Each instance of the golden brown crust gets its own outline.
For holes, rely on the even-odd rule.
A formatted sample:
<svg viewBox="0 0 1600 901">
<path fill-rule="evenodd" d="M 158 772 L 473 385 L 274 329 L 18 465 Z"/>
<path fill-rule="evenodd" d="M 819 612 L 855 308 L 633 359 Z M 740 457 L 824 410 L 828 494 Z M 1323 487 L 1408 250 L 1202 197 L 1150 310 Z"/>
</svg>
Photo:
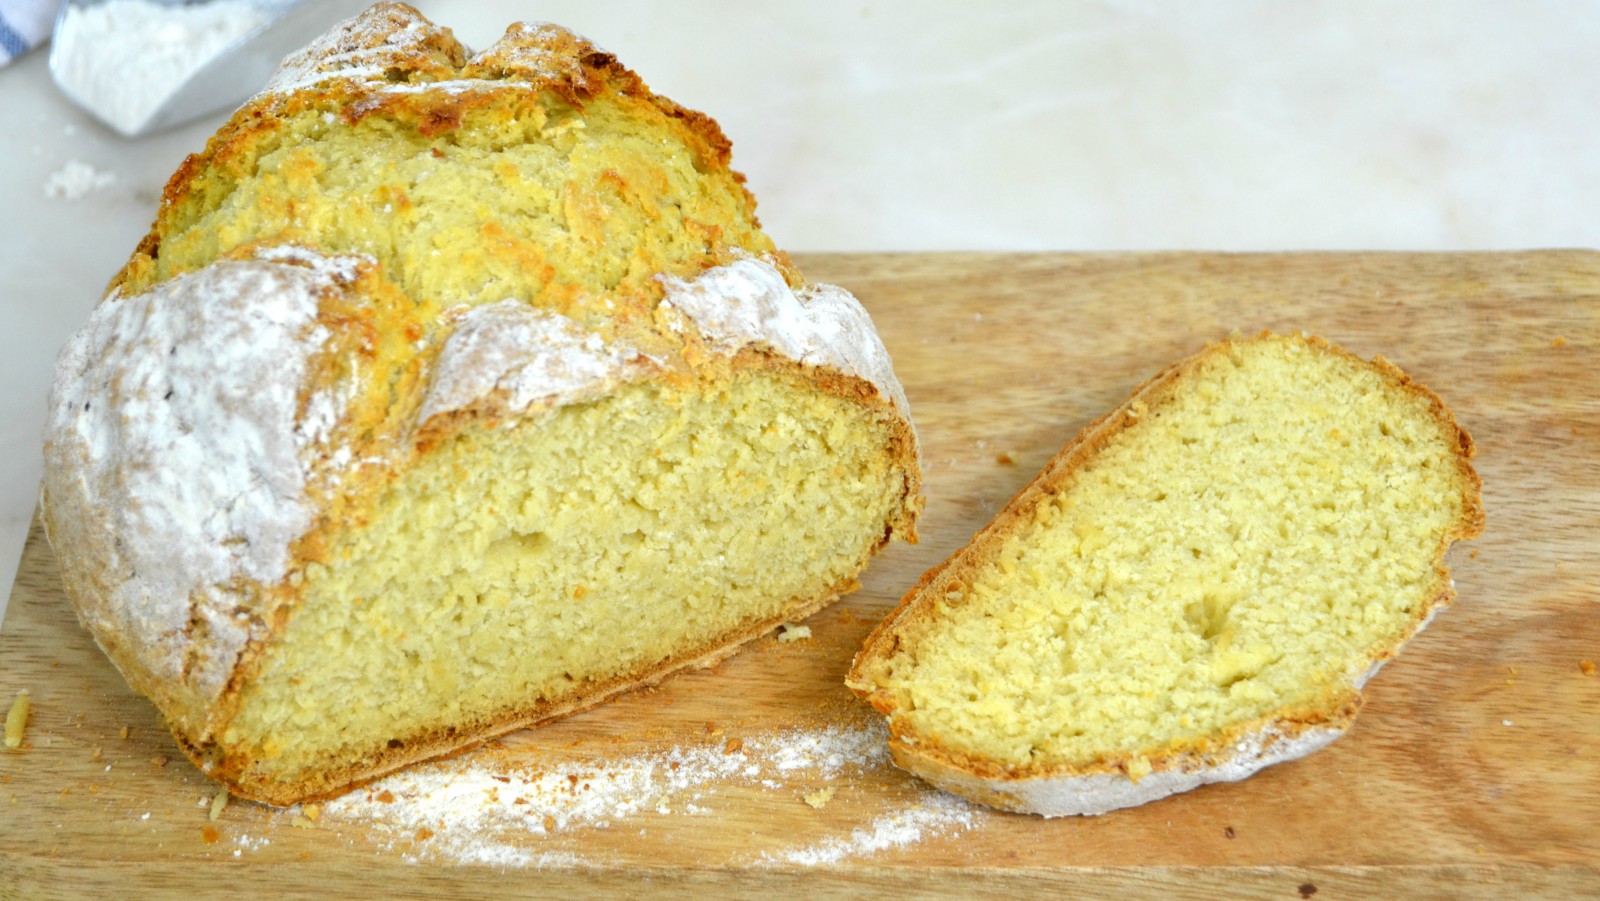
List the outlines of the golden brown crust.
<svg viewBox="0 0 1600 901">
<path fill-rule="evenodd" d="M 751 228 L 759 230 L 755 198 L 744 186 L 745 177 L 730 169 L 731 143 L 713 118 L 653 93 L 634 71 L 578 35 L 557 26 L 513 24 L 498 43 L 472 57 L 447 28 L 437 26 L 407 4 L 385 1 L 368 8 L 349 28 L 307 48 L 299 65 L 304 86 L 265 91 L 248 101 L 209 139 L 200 153 L 188 155 L 165 184 L 156 221 L 106 291 L 125 285 L 146 286 L 161 250 L 161 224 L 190 195 L 200 172 L 236 170 L 246 176 L 252 148 L 290 116 L 313 109 L 335 113 L 350 125 L 372 114 L 414 125 L 424 136 L 459 129 L 475 110 L 503 100 L 490 92 L 423 91 L 374 94 L 371 82 L 339 77 L 358 58 L 365 68 L 381 67 L 384 82 L 423 87 L 430 83 L 473 81 L 489 84 L 504 82 L 533 105 L 544 91 L 579 109 L 601 95 L 660 115 L 710 171 L 726 170 L 740 193 Z M 394 34 L 418 34 L 414 42 L 392 43 Z M 703 261 L 707 267 L 727 261 L 714 256 Z M 292 55 L 284 66 L 297 63 Z"/>
<path fill-rule="evenodd" d="M 850 689 L 889 719 L 891 754 L 898 765 L 934 783 L 1007 810 L 1024 810 L 1015 794 L 993 786 L 1014 783 L 1077 779 L 1100 774 L 1129 775 L 1133 754 L 1101 759 L 1085 764 L 1053 764 L 1014 768 L 949 747 L 933 735 L 918 734 L 901 716 L 895 694 L 874 684 L 870 670 L 897 652 L 903 633 L 939 616 L 934 603 L 955 583 L 968 578 L 996 553 L 1010 535 L 1032 519 L 1035 506 L 1057 492 L 1070 476 L 1101 452 L 1116 435 L 1138 422 L 1142 412 L 1157 406 L 1212 354 L 1225 353 L 1241 340 L 1266 340 L 1280 337 L 1264 331 L 1252 339 L 1229 339 L 1210 344 L 1201 352 L 1170 365 L 1135 388 L 1125 402 L 1088 424 L 1047 462 L 1039 474 L 1015 494 L 996 517 L 949 557 L 926 572 L 866 638 L 845 681 Z M 1377 368 L 1393 387 L 1425 401 L 1432 416 L 1455 441 L 1454 460 L 1463 489 L 1463 513 L 1441 542 L 1433 563 L 1439 587 L 1434 599 L 1420 607 L 1410 627 L 1395 642 L 1372 653 L 1373 668 L 1392 658 L 1441 606 L 1448 605 L 1455 597 L 1442 556 L 1453 541 L 1477 537 L 1485 525 L 1480 479 L 1470 462 L 1476 451 L 1473 441 L 1436 394 L 1380 356 L 1370 363 L 1318 337 L 1302 338 L 1314 350 Z M 1145 758 L 1153 771 L 1194 769 L 1208 764 L 1244 738 L 1267 731 L 1290 740 L 1321 730 L 1345 730 L 1362 705 L 1358 689 L 1335 691 L 1310 704 L 1237 725 L 1225 732 Z"/>
</svg>

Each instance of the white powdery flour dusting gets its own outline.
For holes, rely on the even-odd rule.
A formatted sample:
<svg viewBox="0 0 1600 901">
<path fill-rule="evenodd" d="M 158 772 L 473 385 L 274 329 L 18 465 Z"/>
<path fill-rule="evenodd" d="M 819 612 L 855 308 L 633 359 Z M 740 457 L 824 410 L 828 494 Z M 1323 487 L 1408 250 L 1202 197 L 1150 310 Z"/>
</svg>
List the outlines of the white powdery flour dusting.
<svg viewBox="0 0 1600 901">
<path fill-rule="evenodd" d="M 968 828 L 973 826 L 975 811 L 970 803 L 951 795 L 931 793 L 922 802 L 914 806 L 877 817 L 866 827 L 854 830 L 848 838 L 829 838 L 805 848 L 763 856 L 762 861 L 769 864 L 787 863 L 808 866 L 836 864 L 846 859 L 919 842 L 928 836 Z"/>
<path fill-rule="evenodd" d="M 581 828 L 606 828 L 636 814 L 700 816 L 710 812 L 698 803 L 721 785 L 739 784 L 788 789 L 888 765 L 885 728 L 879 722 L 773 732 L 744 738 L 742 747 L 718 743 L 668 749 L 599 761 L 566 761 L 535 770 L 481 755 L 420 766 L 387 778 L 323 805 L 323 815 L 337 819 L 367 821 L 399 842 L 415 842 L 407 856 L 510 866 L 569 867 L 586 865 L 584 860 L 566 851 L 538 852 L 525 847 L 525 837 Z M 912 842 L 931 830 L 970 825 L 972 812 L 966 804 L 933 793 L 912 810 L 886 815 L 850 837 L 764 858 L 763 863 L 826 863 Z M 803 774 L 802 784 L 785 780 Z"/>
<path fill-rule="evenodd" d="M 533 407 L 558 406 L 598 396 L 623 381 L 650 371 L 641 355 L 629 347 L 604 343 L 597 334 L 585 332 L 576 322 L 558 313 L 536 308 L 513 299 L 464 310 L 439 355 L 418 422 L 425 422 L 436 415 L 466 408 L 497 391 L 505 392 L 505 408 L 517 415 Z"/>
<path fill-rule="evenodd" d="M 50 175 L 44 185 L 44 192 L 48 198 L 71 201 L 76 201 L 93 192 L 113 184 L 117 180 L 113 173 L 99 170 L 87 163 L 75 159 L 69 161 L 60 169 Z"/>
<path fill-rule="evenodd" d="M 444 43 L 446 31 L 430 23 L 414 11 L 391 7 L 370 10 L 336 25 L 305 48 L 286 57 L 262 93 L 285 94 L 338 79 L 380 94 L 443 91 L 454 93 L 475 90 L 519 90 L 530 80 L 562 81 L 581 89 L 589 85 L 583 57 L 598 50 L 590 42 L 562 27 L 547 23 L 515 23 L 501 39 L 468 60 L 465 68 L 479 73 L 473 77 L 435 81 L 426 79 L 394 84 L 385 77 L 388 69 L 413 67 L 429 42 Z"/>
<path fill-rule="evenodd" d="M 312 357 L 323 352 L 332 335 L 316 321 L 323 296 L 341 291 L 362 265 L 357 258 L 317 258 L 311 266 L 293 249 L 268 251 L 265 260 L 223 260 L 126 298 L 118 292 L 98 306 L 59 354 L 46 431 L 45 487 L 63 518 L 96 525 L 85 532 L 106 536 L 106 601 L 85 608 L 84 619 L 96 629 L 134 637 L 141 665 L 212 700 L 220 695 L 237 659 L 266 613 L 257 596 L 240 591 L 242 583 L 274 584 L 288 573 L 291 545 L 313 522 L 306 491 L 311 459 L 327 438 L 326 420 L 300 423 L 297 409 Z M 191 655 L 195 622 L 205 622 L 206 653 Z M 307 405 L 316 410 L 332 405 L 335 421 L 343 408 L 313 397 Z M 64 560 L 85 552 L 69 544 L 57 544 Z"/>
<path fill-rule="evenodd" d="M 765 346 L 799 362 L 829 367 L 871 383 L 883 398 L 905 414 L 910 409 L 887 352 L 865 308 L 843 288 L 825 284 L 808 285 L 796 291 L 790 288 L 781 272 L 769 259 L 746 257 L 729 264 L 708 269 L 688 281 L 668 276 L 657 276 L 667 294 L 661 305 L 668 316 L 680 314 L 693 322 L 707 342 L 729 356 L 748 346 Z M 681 331 L 681 322 L 668 326 Z"/>
<path fill-rule="evenodd" d="M 140 0 L 112 0 L 94 5 L 70 5 L 55 37 L 54 72 L 65 89 L 102 119 L 124 134 L 134 134 L 147 122 L 167 96 L 218 53 L 265 21 L 271 4 L 239 0 L 218 0 L 197 4 L 171 4 Z"/>
</svg>

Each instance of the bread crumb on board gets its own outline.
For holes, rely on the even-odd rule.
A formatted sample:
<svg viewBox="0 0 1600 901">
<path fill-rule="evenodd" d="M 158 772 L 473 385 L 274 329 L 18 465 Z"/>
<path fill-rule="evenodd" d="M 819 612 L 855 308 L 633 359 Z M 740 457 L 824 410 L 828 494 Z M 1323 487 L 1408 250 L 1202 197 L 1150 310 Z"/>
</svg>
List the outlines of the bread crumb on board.
<svg viewBox="0 0 1600 901">
<path fill-rule="evenodd" d="M 1588 676 L 1593 676 L 1596 672 L 1596 664 L 1594 660 L 1584 659 L 1579 662 L 1579 668 L 1583 675 Z"/>
<path fill-rule="evenodd" d="M 803 800 L 806 804 L 815 809 L 823 809 L 833 797 L 835 793 L 835 788 L 831 787 L 825 787 L 807 793 L 803 796 Z"/>
<path fill-rule="evenodd" d="M 218 820 L 229 803 L 230 797 L 230 793 L 225 789 L 218 792 L 209 805 L 208 819 L 214 822 Z"/>
<path fill-rule="evenodd" d="M 812 638 L 812 633 L 811 627 L 792 623 L 784 623 L 780 626 L 776 637 L 779 642 L 792 642 Z"/>
<path fill-rule="evenodd" d="M 31 696 L 27 689 L 18 690 L 6 718 L 5 725 L 5 745 L 10 751 L 22 748 L 25 727 L 31 711 Z"/>
</svg>

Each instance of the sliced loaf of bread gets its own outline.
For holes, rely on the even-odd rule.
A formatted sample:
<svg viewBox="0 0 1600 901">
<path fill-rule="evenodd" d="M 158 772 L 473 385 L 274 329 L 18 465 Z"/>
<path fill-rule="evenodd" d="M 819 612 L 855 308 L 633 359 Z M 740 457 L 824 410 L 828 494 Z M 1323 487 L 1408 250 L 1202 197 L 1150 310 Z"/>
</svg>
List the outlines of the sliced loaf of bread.
<svg viewBox="0 0 1600 901">
<path fill-rule="evenodd" d="M 894 536 L 912 541 L 921 504 L 919 454 L 903 391 L 865 308 L 842 288 L 809 282 L 761 229 L 726 138 L 713 120 L 656 94 L 611 55 L 557 25 L 516 25 L 476 55 L 408 5 L 384 2 L 337 26 L 297 55 L 172 176 L 151 229 L 59 360 L 44 448 L 43 521 L 77 615 L 131 685 L 160 708 L 181 751 L 235 795 L 281 806 L 334 795 L 412 763 L 448 754 L 728 656 L 740 646 L 853 590 L 867 561 Z"/>
<path fill-rule="evenodd" d="M 1232 781 L 1324 746 L 1352 725 L 1364 682 L 1454 596 L 1443 558 L 1451 541 L 1479 534 L 1484 519 L 1471 439 L 1437 397 L 1381 357 L 1369 363 L 1319 339 L 1265 335 L 1220 342 L 1166 369 L 1068 443 L 973 541 L 926 575 L 868 639 L 848 678 L 851 688 L 889 717 L 892 755 L 899 765 L 947 790 L 1002 809 L 1054 816 L 1097 813 L 1147 802 L 1210 782 Z"/>
</svg>

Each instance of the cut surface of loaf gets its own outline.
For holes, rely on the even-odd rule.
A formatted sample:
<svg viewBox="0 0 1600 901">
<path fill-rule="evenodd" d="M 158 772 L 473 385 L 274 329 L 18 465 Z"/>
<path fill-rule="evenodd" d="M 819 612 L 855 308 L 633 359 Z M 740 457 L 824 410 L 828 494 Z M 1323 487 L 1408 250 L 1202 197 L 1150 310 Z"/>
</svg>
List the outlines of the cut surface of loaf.
<svg viewBox="0 0 1600 901">
<path fill-rule="evenodd" d="M 557 26 L 518 26 L 477 56 L 404 4 L 381 3 L 301 52 L 172 177 L 153 228 L 59 360 L 45 447 L 44 523 L 79 616 L 133 686 L 156 702 L 188 755 L 238 795 L 281 805 L 330 795 L 414 761 L 445 754 L 721 657 L 786 620 L 803 617 L 855 587 L 857 573 L 892 536 L 913 540 L 921 499 L 917 445 L 903 394 L 866 311 L 843 289 L 808 283 L 763 233 L 716 123 L 658 96 L 607 54 Z"/>
<path fill-rule="evenodd" d="M 1470 440 L 1437 398 L 1381 358 L 1368 363 L 1318 339 L 1266 335 L 1217 343 L 1154 377 L 1121 406 L 1085 429 L 970 543 L 924 577 L 868 639 L 849 676 L 849 686 L 889 717 L 893 758 L 902 766 L 951 791 L 1003 809 L 1051 816 L 1102 813 L 1217 781 L 1232 781 L 1327 744 L 1353 722 L 1364 681 L 1453 596 L 1443 557 L 1451 541 L 1479 534 L 1484 517 Z"/>
</svg>

